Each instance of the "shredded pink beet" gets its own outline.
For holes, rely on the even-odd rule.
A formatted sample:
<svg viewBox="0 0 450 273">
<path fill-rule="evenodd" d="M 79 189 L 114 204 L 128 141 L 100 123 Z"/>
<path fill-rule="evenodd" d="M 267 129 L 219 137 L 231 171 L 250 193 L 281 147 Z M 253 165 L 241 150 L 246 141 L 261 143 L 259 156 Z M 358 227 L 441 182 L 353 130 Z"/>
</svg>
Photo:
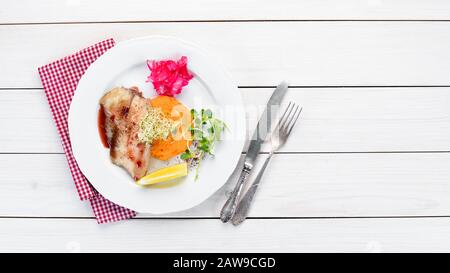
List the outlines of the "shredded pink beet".
<svg viewBox="0 0 450 273">
<path fill-rule="evenodd" d="M 152 82 L 154 87 L 156 91 L 159 95 L 172 96 L 181 93 L 183 87 L 186 86 L 193 77 L 193 75 L 188 72 L 187 65 L 187 56 L 182 56 L 178 61 L 168 60 L 156 61 L 152 60 L 148 60 L 147 63 L 151 73 L 148 77 L 147 82 Z"/>
</svg>

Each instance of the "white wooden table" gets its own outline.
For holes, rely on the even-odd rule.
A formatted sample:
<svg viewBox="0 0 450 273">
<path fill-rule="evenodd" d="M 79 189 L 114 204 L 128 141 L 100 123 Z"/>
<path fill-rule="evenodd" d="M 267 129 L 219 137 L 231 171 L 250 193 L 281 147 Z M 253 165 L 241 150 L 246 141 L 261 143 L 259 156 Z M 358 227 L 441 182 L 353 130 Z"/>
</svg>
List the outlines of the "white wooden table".
<svg viewBox="0 0 450 273">
<path fill-rule="evenodd" d="M 450 251 L 450 2 L 445 0 L 422 1 L 402 0 L 371 0 L 249 1 L 191 1 L 139 0 L 133 1 L 41 0 L 2 0 L 0 18 L 0 251 L 154 251 L 295 251 Z M 119 41 L 134 37 L 158 34 L 176 36 L 193 41 L 219 57 L 232 74 L 247 105 L 263 104 L 273 88 L 280 80 L 287 79 L 292 86 L 285 100 L 295 100 L 304 107 L 303 119 L 288 143 L 274 158 L 258 194 L 249 220 L 237 228 L 218 221 L 218 212 L 233 184 L 229 183 L 207 201 L 192 210 L 163 216 L 139 215 L 138 219 L 98 226 L 88 204 L 78 200 L 37 72 L 37 67 L 111 36 Z M 249 113 L 249 126 L 255 126 L 255 117 Z"/>
</svg>

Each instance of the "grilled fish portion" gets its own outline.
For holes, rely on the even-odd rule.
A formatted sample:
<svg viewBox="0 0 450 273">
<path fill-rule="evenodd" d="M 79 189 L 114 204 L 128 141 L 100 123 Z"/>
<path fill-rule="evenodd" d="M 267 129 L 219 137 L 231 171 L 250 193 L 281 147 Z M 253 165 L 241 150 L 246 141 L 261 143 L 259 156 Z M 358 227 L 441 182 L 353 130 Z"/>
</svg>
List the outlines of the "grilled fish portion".
<svg viewBox="0 0 450 273">
<path fill-rule="evenodd" d="M 100 105 L 105 115 L 105 122 L 104 126 L 108 144 L 110 148 L 110 158 L 113 163 L 126 169 L 136 181 L 145 175 L 147 171 L 150 154 L 150 145 L 139 142 L 138 135 L 140 119 L 147 114 L 147 104 L 146 100 L 142 95 L 137 88 L 130 88 L 130 89 L 119 87 L 111 90 L 104 95 L 100 100 Z"/>
<path fill-rule="evenodd" d="M 149 144 L 141 142 L 138 135 L 139 133 L 141 120 L 146 116 L 149 106 L 147 100 L 141 96 L 134 96 L 131 102 L 130 109 L 128 115 L 128 124 L 127 131 L 128 135 L 127 150 L 127 155 L 130 160 L 134 163 L 132 175 L 135 180 L 137 180 L 144 176 L 147 172 L 150 158 L 150 153 L 151 147 Z"/>
<path fill-rule="evenodd" d="M 114 131 L 118 130 L 122 131 L 126 130 L 126 122 L 127 116 L 131 102 L 132 98 L 136 95 L 136 92 L 132 90 L 124 88 L 114 88 L 103 96 L 100 100 L 101 111 L 103 109 L 105 116 L 105 122 L 104 126 L 108 144 L 111 147 Z"/>
</svg>

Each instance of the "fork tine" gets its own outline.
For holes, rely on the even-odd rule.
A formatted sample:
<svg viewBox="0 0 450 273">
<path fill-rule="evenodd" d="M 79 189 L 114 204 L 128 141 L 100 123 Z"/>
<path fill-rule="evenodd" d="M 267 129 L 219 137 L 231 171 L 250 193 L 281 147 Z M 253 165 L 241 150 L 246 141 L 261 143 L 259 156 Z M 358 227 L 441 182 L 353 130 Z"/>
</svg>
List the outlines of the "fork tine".
<svg viewBox="0 0 450 273">
<path fill-rule="evenodd" d="M 301 113 L 302 113 L 302 109 L 304 108 L 301 107 L 298 113 L 293 121 L 292 125 L 290 127 L 287 132 L 287 134 L 288 136 L 291 132 Z"/>
<path fill-rule="evenodd" d="M 278 130 L 279 130 L 279 129 L 284 118 L 290 107 L 292 102 L 289 102 L 288 106 L 287 107 L 282 115 L 279 119 L 275 128 L 273 129 Z"/>
<path fill-rule="evenodd" d="M 289 102 L 288 107 L 287 105 L 286 109 L 281 117 L 279 121 L 282 121 L 284 118 L 286 114 L 291 106 L 292 102 Z"/>
<path fill-rule="evenodd" d="M 292 111 L 296 105 L 292 102 L 290 102 L 288 106 L 288 107 L 280 120 L 280 130 L 285 130 L 285 126 L 290 117 Z M 288 113 L 287 114 L 287 115 L 284 114 Z M 289 107 L 290 105 L 291 107 Z M 292 103 L 292 106 L 291 105 Z"/>
<path fill-rule="evenodd" d="M 292 121 L 294 120 L 297 114 L 299 107 L 300 106 L 296 105 L 295 109 L 291 115 L 289 117 L 288 121 L 287 121 L 285 126 L 284 129 L 287 134 L 289 130 L 289 129 L 291 126 Z"/>
</svg>

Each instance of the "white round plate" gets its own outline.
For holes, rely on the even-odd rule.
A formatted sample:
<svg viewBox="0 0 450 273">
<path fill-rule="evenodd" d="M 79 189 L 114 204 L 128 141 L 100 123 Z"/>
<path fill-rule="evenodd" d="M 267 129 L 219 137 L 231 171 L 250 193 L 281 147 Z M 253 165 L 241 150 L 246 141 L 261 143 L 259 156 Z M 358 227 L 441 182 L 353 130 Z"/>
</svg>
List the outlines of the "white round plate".
<svg viewBox="0 0 450 273">
<path fill-rule="evenodd" d="M 69 130 L 73 153 L 81 170 L 90 182 L 104 197 L 117 204 L 139 212 L 158 214 L 185 210 L 200 204 L 224 185 L 238 163 L 245 140 L 245 113 L 239 91 L 222 65 L 203 53 L 200 49 L 190 43 L 173 38 L 172 37 L 147 37 L 120 42 L 95 61 L 84 74 L 77 87 L 69 110 Z M 214 157 L 207 158 L 202 162 L 197 180 L 194 179 L 196 171 L 191 171 L 187 177 L 183 178 L 175 186 L 143 188 L 135 184 L 133 180 L 127 172 L 110 161 L 109 150 L 102 146 L 97 127 L 97 115 L 101 96 L 113 87 L 120 86 L 128 87 L 138 86 L 145 97 L 157 96 L 151 83 L 145 82 L 149 73 L 145 60 L 178 59 L 183 55 L 188 57 L 188 68 L 195 76 L 176 98 L 190 108 L 208 107 L 228 124 L 229 130 L 224 133 L 223 140 L 217 143 Z"/>
</svg>

